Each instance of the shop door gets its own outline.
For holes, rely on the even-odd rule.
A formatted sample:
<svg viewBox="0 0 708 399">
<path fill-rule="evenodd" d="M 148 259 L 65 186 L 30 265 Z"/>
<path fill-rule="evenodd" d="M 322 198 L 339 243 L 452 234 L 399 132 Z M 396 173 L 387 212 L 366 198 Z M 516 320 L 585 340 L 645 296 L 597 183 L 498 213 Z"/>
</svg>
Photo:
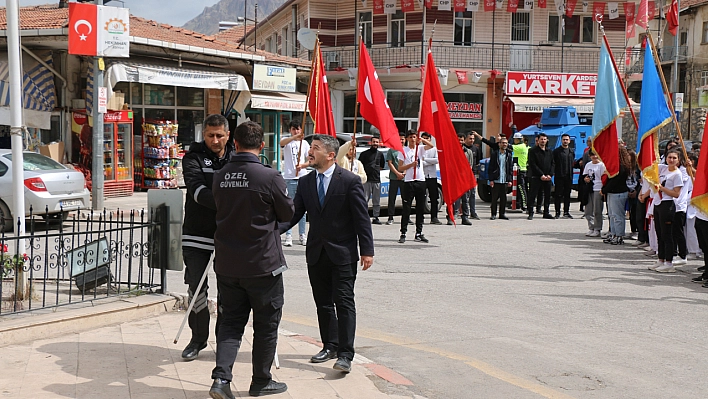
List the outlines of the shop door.
<svg viewBox="0 0 708 399">
<path fill-rule="evenodd" d="M 530 22 L 531 16 L 530 12 L 519 11 L 512 14 L 511 35 L 510 58 L 510 70 L 523 71 L 531 70 L 532 58 L 531 51 Z"/>
<path fill-rule="evenodd" d="M 276 132 L 279 132 L 279 122 L 277 112 L 263 112 L 261 125 L 264 132 L 264 139 L 265 145 L 261 154 L 261 160 L 264 164 L 271 165 L 277 162 L 278 143 L 276 140 Z"/>
</svg>

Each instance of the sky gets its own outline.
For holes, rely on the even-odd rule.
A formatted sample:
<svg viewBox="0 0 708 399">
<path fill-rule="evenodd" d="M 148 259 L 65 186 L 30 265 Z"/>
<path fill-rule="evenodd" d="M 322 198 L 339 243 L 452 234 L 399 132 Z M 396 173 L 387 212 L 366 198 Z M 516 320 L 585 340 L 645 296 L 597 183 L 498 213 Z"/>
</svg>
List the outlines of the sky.
<svg viewBox="0 0 708 399">
<path fill-rule="evenodd" d="M 113 6 L 121 6 L 121 4 L 130 9 L 131 14 L 141 17 L 176 26 L 181 26 L 201 13 L 205 7 L 210 6 L 218 2 L 220 0 L 202 0 L 198 1 L 192 0 L 125 0 L 121 1 L 113 0 L 106 5 Z M 58 0 L 19 0 L 21 8 L 23 6 L 46 4 L 58 4 Z M 0 0 L 0 6 L 5 7 L 8 0 Z M 169 3 L 168 7 L 164 6 Z"/>
</svg>

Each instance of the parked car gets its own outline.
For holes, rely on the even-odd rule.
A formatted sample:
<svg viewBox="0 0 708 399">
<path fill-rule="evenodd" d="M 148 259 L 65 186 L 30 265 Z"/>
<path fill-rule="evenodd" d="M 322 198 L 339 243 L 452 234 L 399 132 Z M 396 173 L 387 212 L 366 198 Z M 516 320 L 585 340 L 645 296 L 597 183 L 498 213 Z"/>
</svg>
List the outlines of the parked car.
<svg viewBox="0 0 708 399">
<path fill-rule="evenodd" d="M 664 154 L 666 150 L 666 145 L 668 144 L 669 140 L 661 140 L 658 145 L 659 149 L 660 156 L 664 156 Z M 684 140 L 684 143 L 687 151 L 691 151 L 693 143 L 701 143 L 700 141 Z"/>
<path fill-rule="evenodd" d="M 34 214 L 56 218 L 62 217 L 72 210 L 90 208 L 90 194 L 83 175 L 81 172 L 68 168 L 48 157 L 32 152 L 23 152 L 25 208 L 25 217 L 29 215 L 31 206 Z M 11 212 L 14 204 L 14 199 L 12 189 L 12 157 L 11 150 L 5 149 L 0 149 L 0 232 L 12 231 L 16 222 Z"/>
</svg>

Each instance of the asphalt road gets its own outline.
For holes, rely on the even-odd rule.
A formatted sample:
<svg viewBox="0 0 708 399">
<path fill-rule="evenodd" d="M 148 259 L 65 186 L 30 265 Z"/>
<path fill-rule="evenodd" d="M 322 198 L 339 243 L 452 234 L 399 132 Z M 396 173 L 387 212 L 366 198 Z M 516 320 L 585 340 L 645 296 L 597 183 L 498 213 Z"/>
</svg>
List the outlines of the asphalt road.
<svg viewBox="0 0 708 399">
<path fill-rule="evenodd" d="M 689 281 L 699 263 L 692 261 L 676 274 L 661 274 L 645 269 L 653 260 L 631 245 L 611 246 L 584 236 L 588 226 L 572 203 L 574 220 L 527 220 L 523 214 L 510 214 L 511 221 L 488 220 L 489 208 L 477 200 L 478 213 L 483 219 L 470 226 L 424 226 L 424 232 L 431 242 L 397 244 L 399 225 L 373 226 L 376 246 L 375 263 L 370 270 L 358 274 L 356 293 L 358 313 L 357 352 L 396 371 L 412 381 L 414 386 L 398 386 L 378 381 L 381 391 L 435 398 L 705 398 L 704 374 L 708 366 L 708 354 L 703 345 L 708 339 L 705 319 L 708 312 L 708 290 Z M 318 338 L 315 311 L 305 265 L 304 247 L 298 245 L 284 249 L 290 269 L 286 274 L 286 298 L 282 328 Z M 182 276 L 172 271 L 168 290 L 179 291 Z"/>
</svg>

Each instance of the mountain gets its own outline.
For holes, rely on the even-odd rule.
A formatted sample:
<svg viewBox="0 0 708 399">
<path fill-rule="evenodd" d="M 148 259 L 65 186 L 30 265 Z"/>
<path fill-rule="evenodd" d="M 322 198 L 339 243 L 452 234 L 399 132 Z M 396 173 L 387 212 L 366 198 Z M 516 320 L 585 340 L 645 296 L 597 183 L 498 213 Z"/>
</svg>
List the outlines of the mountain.
<svg viewBox="0 0 708 399">
<path fill-rule="evenodd" d="M 205 7 L 201 14 L 186 23 L 183 27 L 198 32 L 209 35 L 218 33 L 219 21 L 236 21 L 238 17 L 243 17 L 244 13 L 244 0 L 219 0 L 219 2 L 209 7 Z M 254 3 L 258 2 L 258 20 L 261 21 L 288 0 L 248 0 L 248 18 L 253 19 L 255 10 Z"/>
</svg>

